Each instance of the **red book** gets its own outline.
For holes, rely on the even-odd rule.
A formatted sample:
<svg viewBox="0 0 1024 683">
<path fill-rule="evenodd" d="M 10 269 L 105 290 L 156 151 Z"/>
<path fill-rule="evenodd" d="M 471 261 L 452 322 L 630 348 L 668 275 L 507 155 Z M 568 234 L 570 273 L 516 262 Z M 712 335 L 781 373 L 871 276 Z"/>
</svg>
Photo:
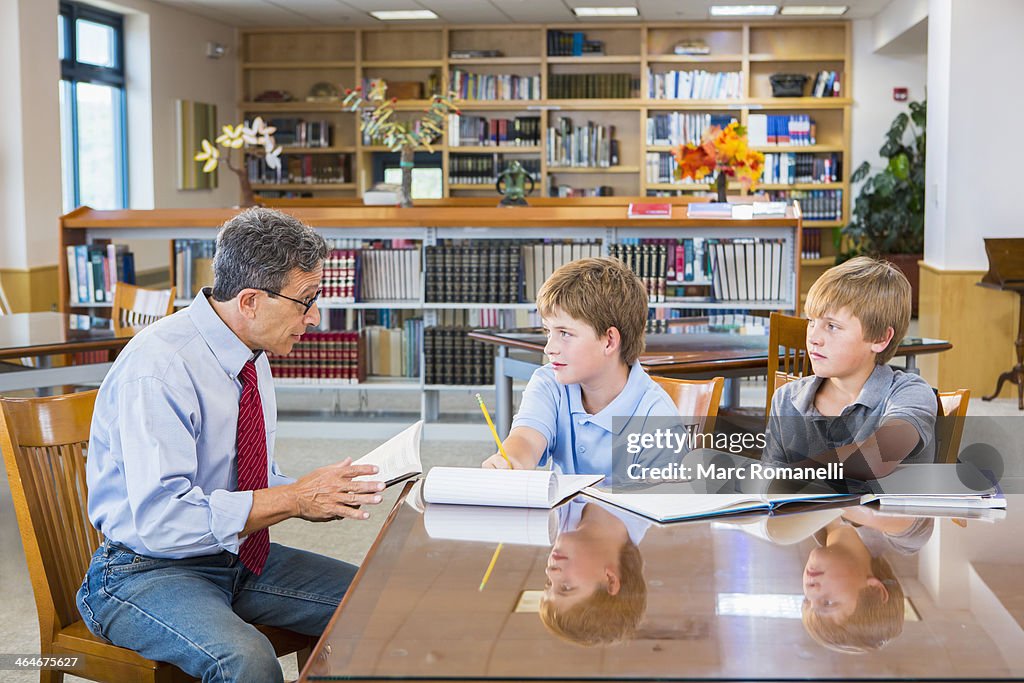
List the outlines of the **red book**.
<svg viewBox="0 0 1024 683">
<path fill-rule="evenodd" d="M 630 203 L 628 207 L 627 216 L 630 218 L 672 218 L 672 205 L 668 203 Z"/>
</svg>

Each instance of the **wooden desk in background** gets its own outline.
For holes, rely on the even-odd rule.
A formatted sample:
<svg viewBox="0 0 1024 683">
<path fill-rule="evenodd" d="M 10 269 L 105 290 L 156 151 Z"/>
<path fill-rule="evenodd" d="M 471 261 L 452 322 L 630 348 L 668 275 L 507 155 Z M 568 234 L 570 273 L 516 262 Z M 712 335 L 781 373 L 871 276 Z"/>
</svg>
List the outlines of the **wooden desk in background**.
<svg viewBox="0 0 1024 683">
<path fill-rule="evenodd" d="M 717 326 L 709 323 L 709 318 L 683 318 L 667 321 L 662 331 L 647 333 L 646 350 L 639 360 L 650 374 L 693 379 L 725 376 L 729 387 L 723 400 L 725 406 L 738 406 L 738 384 L 732 378 L 762 374 L 767 371 L 768 349 L 767 318 L 747 318 L 736 316 L 733 324 Z M 500 331 L 481 330 L 470 333 L 471 338 L 499 346 L 495 369 L 496 411 L 496 425 L 502 437 L 507 436 L 512 422 L 512 379 L 528 379 L 541 364 L 538 356 L 543 353 L 545 338 L 540 328 Z M 907 358 L 906 370 L 917 373 L 915 355 L 947 351 L 953 346 L 947 341 L 906 337 L 896 354 Z M 511 350 L 531 351 L 529 359 L 510 357 Z"/>
<path fill-rule="evenodd" d="M 108 362 L 52 367 L 50 362 L 51 356 L 90 351 L 120 351 L 137 331 L 132 328 L 116 334 L 109 319 L 52 312 L 32 312 L 0 316 L 0 361 L 9 361 L 0 373 L 0 392 L 101 381 L 113 363 Z M 9 363 L 27 357 L 40 359 L 38 368 Z"/>
</svg>

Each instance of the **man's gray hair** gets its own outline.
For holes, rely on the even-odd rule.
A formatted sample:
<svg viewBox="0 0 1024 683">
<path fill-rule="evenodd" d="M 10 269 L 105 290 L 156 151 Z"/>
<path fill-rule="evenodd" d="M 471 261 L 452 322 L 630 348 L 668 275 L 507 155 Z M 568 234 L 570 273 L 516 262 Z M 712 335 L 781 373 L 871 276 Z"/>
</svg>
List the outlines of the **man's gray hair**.
<svg viewBox="0 0 1024 683">
<path fill-rule="evenodd" d="M 305 272 L 312 272 L 323 263 L 328 253 L 326 242 L 320 235 L 294 217 L 272 209 L 258 207 L 245 210 L 224 224 L 218 234 L 213 266 L 214 270 L 213 298 L 218 301 L 227 301 L 236 297 L 241 290 L 248 288 L 265 289 L 280 292 L 287 282 L 289 273 L 297 268 Z"/>
</svg>

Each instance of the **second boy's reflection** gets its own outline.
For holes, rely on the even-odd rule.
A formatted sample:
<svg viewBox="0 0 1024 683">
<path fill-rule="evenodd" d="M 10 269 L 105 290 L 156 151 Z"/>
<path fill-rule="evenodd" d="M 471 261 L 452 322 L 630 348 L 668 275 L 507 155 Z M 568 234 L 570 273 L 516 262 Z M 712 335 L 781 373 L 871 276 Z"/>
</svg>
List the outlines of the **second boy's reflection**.
<svg viewBox="0 0 1024 683">
<path fill-rule="evenodd" d="M 547 628 L 558 636 L 577 644 L 587 646 L 617 643 L 631 638 L 647 608 L 647 589 L 643 571 L 643 562 L 638 545 L 649 525 L 647 521 L 592 501 L 577 499 L 559 508 L 559 532 L 547 560 L 545 590 L 541 600 L 540 617 Z"/>
<path fill-rule="evenodd" d="M 902 632 L 904 620 L 904 591 L 884 553 L 891 552 L 907 555 L 918 552 L 930 536 L 934 525 L 931 518 L 886 516 L 870 508 L 859 506 L 843 509 L 842 516 L 814 535 L 819 545 L 810 552 L 803 574 L 804 599 L 802 610 L 803 623 L 809 635 L 822 645 L 841 652 L 860 653 L 877 650 L 885 646 Z"/>
</svg>

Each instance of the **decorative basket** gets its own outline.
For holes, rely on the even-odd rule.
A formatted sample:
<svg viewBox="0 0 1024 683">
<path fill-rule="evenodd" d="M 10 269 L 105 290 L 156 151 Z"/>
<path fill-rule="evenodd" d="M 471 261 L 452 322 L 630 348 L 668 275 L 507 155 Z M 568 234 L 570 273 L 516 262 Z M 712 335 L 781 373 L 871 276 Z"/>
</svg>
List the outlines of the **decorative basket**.
<svg viewBox="0 0 1024 683">
<path fill-rule="evenodd" d="M 773 97 L 802 97 L 805 84 L 808 80 L 808 76 L 802 74 L 780 73 L 770 76 Z"/>
</svg>

